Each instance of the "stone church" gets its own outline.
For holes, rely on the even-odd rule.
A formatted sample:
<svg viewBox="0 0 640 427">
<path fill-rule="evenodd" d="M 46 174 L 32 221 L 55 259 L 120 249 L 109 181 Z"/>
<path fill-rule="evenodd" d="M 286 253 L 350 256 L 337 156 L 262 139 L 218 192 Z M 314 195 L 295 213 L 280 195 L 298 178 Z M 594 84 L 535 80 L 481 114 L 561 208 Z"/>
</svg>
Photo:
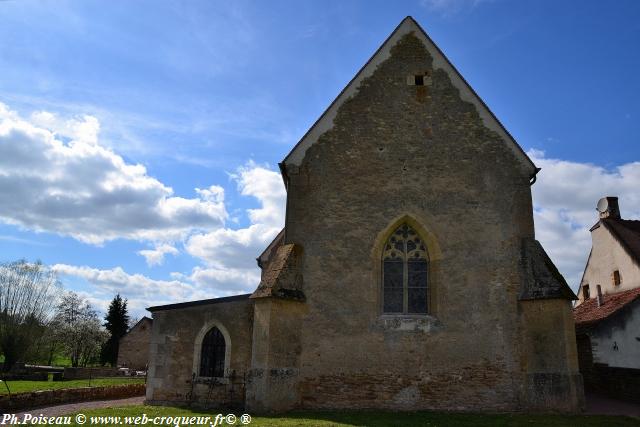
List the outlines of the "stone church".
<svg viewBox="0 0 640 427">
<path fill-rule="evenodd" d="M 554 410 L 577 411 L 583 403 L 582 380 L 578 371 L 572 305 L 575 296 L 534 236 L 531 190 L 538 168 L 413 18 L 406 17 L 279 165 L 287 192 L 285 228 L 257 259 L 262 272 L 261 281 L 252 294 L 152 307 L 153 321 L 147 391 L 147 402 L 212 406 L 234 405 L 253 412 L 327 408 L 384 408 L 394 410 L 434 409 L 496 411 Z"/>
</svg>

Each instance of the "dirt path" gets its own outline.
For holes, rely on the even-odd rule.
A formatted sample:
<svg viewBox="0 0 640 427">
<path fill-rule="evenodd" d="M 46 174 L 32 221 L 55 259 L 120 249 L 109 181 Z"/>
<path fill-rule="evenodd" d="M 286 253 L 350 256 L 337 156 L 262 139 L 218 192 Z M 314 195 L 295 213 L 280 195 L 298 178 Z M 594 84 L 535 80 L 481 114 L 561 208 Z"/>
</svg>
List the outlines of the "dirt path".
<svg viewBox="0 0 640 427">
<path fill-rule="evenodd" d="M 134 405 L 142 405 L 145 399 L 145 396 L 138 396 L 129 398 L 112 400 L 80 402 L 54 406 L 26 410 L 16 414 L 19 418 L 26 414 L 50 416 L 58 416 L 85 410 L 110 407 Z"/>
</svg>

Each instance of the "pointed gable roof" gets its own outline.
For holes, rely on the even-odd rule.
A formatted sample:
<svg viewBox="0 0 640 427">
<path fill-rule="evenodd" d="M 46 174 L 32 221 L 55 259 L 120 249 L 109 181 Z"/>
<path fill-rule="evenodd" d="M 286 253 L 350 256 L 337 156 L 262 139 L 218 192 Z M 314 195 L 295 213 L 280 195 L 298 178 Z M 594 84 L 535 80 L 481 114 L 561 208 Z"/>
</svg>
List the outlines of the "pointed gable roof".
<svg viewBox="0 0 640 427">
<path fill-rule="evenodd" d="M 140 319 L 139 319 L 137 323 L 128 330 L 125 334 L 126 335 L 128 334 L 139 326 L 144 322 L 148 322 L 152 323 L 153 321 L 154 320 L 146 316 L 144 316 Z"/>
<path fill-rule="evenodd" d="M 640 221 L 636 220 L 628 220 L 612 218 L 605 218 L 600 220 L 600 223 L 604 224 L 605 227 L 620 244 L 627 253 L 638 266 L 640 266 Z"/>
<path fill-rule="evenodd" d="M 340 107 L 347 99 L 356 94 L 362 81 L 373 74 L 378 65 L 390 57 L 391 48 L 405 35 L 412 33 L 421 40 L 432 57 L 434 69 L 443 69 L 449 76 L 453 85 L 459 89 L 461 99 L 474 104 L 485 126 L 494 131 L 509 145 L 517 157 L 530 171 L 533 178 L 538 170 L 532 161 L 482 100 L 461 75 L 437 46 L 415 20 L 411 16 L 407 16 L 396 28 L 380 47 L 347 85 L 285 158 L 282 163 L 286 165 L 300 165 L 308 148 L 315 143 L 322 134 L 333 127 L 333 122 Z"/>
</svg>

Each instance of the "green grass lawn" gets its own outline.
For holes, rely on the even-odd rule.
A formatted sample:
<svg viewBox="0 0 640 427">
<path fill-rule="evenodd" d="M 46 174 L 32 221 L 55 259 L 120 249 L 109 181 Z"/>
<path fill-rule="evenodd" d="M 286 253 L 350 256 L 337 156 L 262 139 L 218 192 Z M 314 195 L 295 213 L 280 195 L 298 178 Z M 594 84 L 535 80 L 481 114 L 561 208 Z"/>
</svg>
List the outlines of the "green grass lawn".
<svg viewBox="0 0 640 427">
<path fill-rule="evenodd" d="M 640 420 L 627 417 L 571 415 L 553 415 L 467 414 L 453 414 L 430 412 L 399 413 L 375 411 L 359 411 L 334 412 L 306 412 L 294 413 L 276 417 L 252 417 L 250 426 L 281 426 L 285 427 L 302 426 L 336 427 L 341 426 L 369 426 L 373 427 L 396 426 L 436 427 L 441 426 L 459 426 L 488 427 L 549 426 L 553 427 L 566 426 L 592 427 L 611 426 L 639 426 Z M 149 418 L 160 416 L 200 416 L 209 415 L 215 417 L 215 413 L 190 410 L 181 408 L 150 406 L 127 406 L 83 411 L 84 416 L 140 416 L 145 413 Z M 236 412 L 235 416 L 240 416 L 242 412 Z M 234 425 L 242 425 L 239 420 Z M 88 417 L 86 425 L 90 425 Z M 226 415 L 228 411 L 221 411 Z M 148 425 L 154 425 L 151 421 Z"/>
<path fill-rule="evenodd" d="M 91 386 L 107 386 L 138 383 L 144 383 L 144 378 L 118 377 L 114 378 L 103 378 L 88 380 L 49 381 L 6 381 L 12 394 L 24 392 L 28 392 L 40 390 L 49 390 L 67 388 L 75 388 Z M 5 383 L 0 383 L 0 394 L 7 394 L 8 392 Z"/>
<path fill-rule="evenodd" d="M 62 367 L 72 367 L 71 358 L 65 355 L 61 354 L 56 354 L 52 359 L 51 366 Z M 49 361 L 45 360 L 29 360 L 26 364 L 35 365 L 47 365 Z M 4 363 L 4 355 L 0 354 L 0 363 Z M 102 365 L 96 363 L 94 364 L 88 364 L 89 367 L 95 366 L 98 367 Z"/>
</svg>

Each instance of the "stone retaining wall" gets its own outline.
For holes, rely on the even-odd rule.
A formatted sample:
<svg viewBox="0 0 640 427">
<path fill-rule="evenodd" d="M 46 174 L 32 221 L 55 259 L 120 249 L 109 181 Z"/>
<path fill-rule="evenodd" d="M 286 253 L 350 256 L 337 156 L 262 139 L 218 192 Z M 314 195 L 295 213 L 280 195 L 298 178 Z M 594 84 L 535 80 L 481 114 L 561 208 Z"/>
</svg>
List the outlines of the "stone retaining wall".
<svg viewBox="0 0 640 427">
<path fill-rule="evenodd" d="M 125 384 L 127 385 L 98 387 L 86 387 L 69 389 L 47 390 L 12 394 L 10 398 L 9 395 L 0 395 L 0 412 L 14 412 L 18 410 L 85 401 L 100 400 L 118 399 L 145 395 L 145 384 Z"/>
</svg>

